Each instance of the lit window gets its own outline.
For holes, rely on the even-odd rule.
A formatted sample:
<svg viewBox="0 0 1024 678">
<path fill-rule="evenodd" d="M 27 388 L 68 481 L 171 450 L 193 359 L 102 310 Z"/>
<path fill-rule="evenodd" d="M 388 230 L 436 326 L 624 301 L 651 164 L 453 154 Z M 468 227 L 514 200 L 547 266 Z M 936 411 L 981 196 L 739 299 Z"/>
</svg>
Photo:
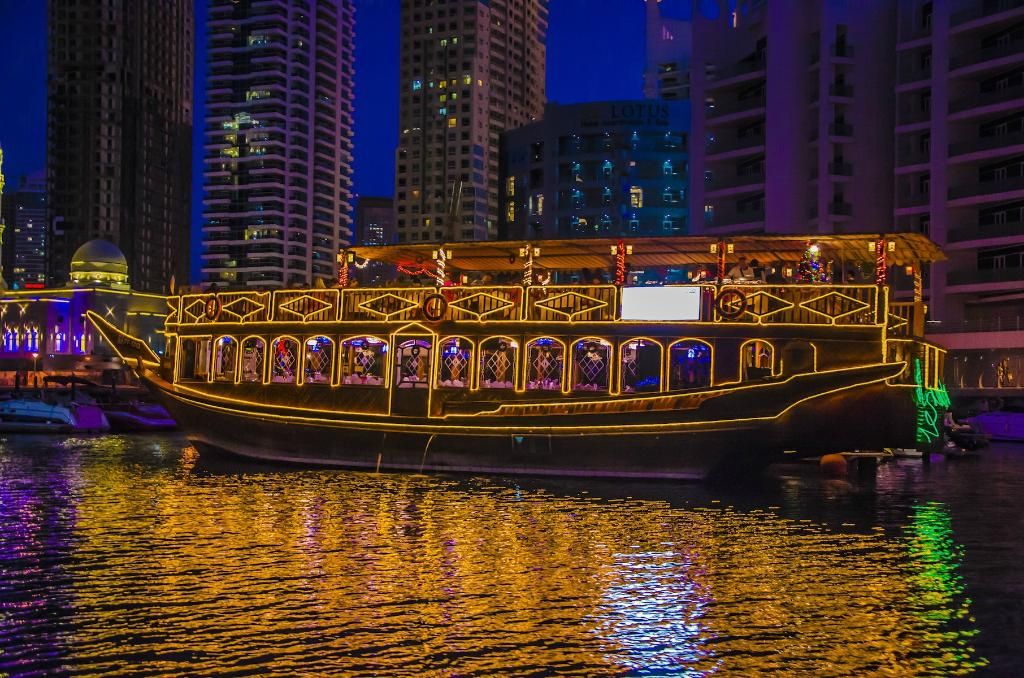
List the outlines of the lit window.
<svg viewBox="0 0 1024 678">
<path fill-rule="evenodd" d="M 450 117 L 448 120 L 447 127 L 452 128 L 456 127 L 457 123 L 457 118 L 455 117 Z"/>
<path fill-rule="evenodd" d="M 465 74 L 462 79 L 462 84 L 467 85 L 471 85 L 472 83 L 472 78 L 470 74 Z"/>
<path fill-rule="evenodd" d="M 535 214 L 539 216 L 543 215 L 544 203 L 544 195 L 536 195 L 535 198 Z"/>
<path fill-rule="evenodd" d="M 636 186 L 630 186 L 630 206 L 633 208 L 643 208 L 643 188 Z"/>
<path fill-rule="evenodd" d="M 506 217 L 508 222 L 514 222 L 515 218 L 515 206 L 514 202 L 510 200 L 507 205 Z"/>
<path fill-rule="evenodd" d="M 665 160 L 663 164 L 663 173 L 666 175 L 673 175 L 673 165 L 671 160 Z"/>
<path fill-rule="evenodd" d="M 611 161 L 605 160 L 602 165 L 602 172 L 606 177 L 611 175 L 613 167 Z"/>
<path fill-rule="evenodd" d="M 663 200 L 668 203 L 672 203 L 677 202 L 675 193 L 671 187 L 666 187 L 663 192 Z"/>
<path fill-rule="evenodd" d="M 515 176 L 511 176 L 507 178 L 506 187 L 506 191 L 507 195 L 511 196 L 515 195 Z"/>
<path fill-rule="evenodd" d="M 412 90 L 414 91 L 418 91 L 422 89 L 423 84 L 422 80 L 418 79 L 416 79 L 412 81 Z"/>
<path fill-rule="evenodd" d="M 447 108 L 445 107 L 440 107 L 439 110 L 439 115 L 443 117 L 444 116 L 446 116 L 447 112 Z"/>
</svg>

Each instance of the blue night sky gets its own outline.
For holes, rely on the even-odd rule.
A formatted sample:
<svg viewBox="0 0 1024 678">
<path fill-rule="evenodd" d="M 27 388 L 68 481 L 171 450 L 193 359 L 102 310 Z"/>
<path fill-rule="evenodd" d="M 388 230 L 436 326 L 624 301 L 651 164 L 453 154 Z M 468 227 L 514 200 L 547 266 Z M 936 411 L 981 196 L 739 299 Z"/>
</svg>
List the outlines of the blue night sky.
<svg viewBox="0 0 1024 678">
<path fill-rule="evenodd" d="M 563 103 L 641 97 L 644 60 L 644 0 L 551 0 L 548 40 L 547 99 Z M 391 195 L 393 184 L 393 151 L 397 140 L 398 114 L 398 0 L 356 0 L 355 188 L 358 195 Z M 18 176 L 45 167 L 46 3 L 42 0 L 0 0 L 0 44 L 4 45 L 3 65 L 0 69 L 0 142 L 5 152 L 5 170 L 10 188 Z M 202 137 L 198 133 L 194 137 L 193 180 L 193 236 L 192 263 L 193 277 L 198 273 Z M 196 0 L 197 39 L 196 120 L 203 119 L 203 86 L 206 0 Z M 202 130 L 200 122 L 193 129 Z"/>
</svg>

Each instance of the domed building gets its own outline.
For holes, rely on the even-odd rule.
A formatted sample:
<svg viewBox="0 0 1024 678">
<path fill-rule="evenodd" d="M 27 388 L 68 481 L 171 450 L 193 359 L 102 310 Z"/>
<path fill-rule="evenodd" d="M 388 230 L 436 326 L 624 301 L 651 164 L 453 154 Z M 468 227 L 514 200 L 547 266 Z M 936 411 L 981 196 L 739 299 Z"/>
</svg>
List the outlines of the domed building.
<svg viewBox="0 0 1024 678">
<path fill-rule="evenodd" d="M 31 373 L 58 374 L 73 374 L 106 383 L 113 379 L 122 384 L 129 377 L 113 351 L 84 319 L 86 311 L 92 310 L 134 335 L 145 338 L 158 354 L 164 349 L 163 323 L 167 309 L 165 296 L 132 291 L 129 284 L 127 259 L 117 246 L 108 240 L 96 239 L 82 244 L 71 258 L 69 284 L 56 288 L 5 291 L 0 299 L 0 386 L 13 383 L 16 370 L 24 375 L 23 384 Z"/>
<path fill-rule="evenodd" d="M 70 280 L 73 287 L 107 287 L 112 289 L 129 290 L 128 269 L 127 259 L 114 243 L 103 239 L 94 239 L 80 246 L 72 256 L 70 268 Z"/>
</svg>

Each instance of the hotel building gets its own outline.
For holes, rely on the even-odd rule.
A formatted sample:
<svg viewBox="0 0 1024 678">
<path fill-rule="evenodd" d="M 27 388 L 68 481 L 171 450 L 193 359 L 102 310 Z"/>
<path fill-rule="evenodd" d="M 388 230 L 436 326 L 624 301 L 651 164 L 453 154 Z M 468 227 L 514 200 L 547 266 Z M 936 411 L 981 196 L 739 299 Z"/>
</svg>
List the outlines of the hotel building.
<svg viewBox="0 0 1024 678">
<path fill-rule="evenodd" d="M 547 0 L 452 0 L 442 3 L 425 0 L 401 0 L 399 144 L 396 153 L 396 227 L 399 242 L 488 239 L 497 235 L 499 212 L 499 138 L 502 131 L 523 125 L 542 115 L 545 98 L 545 39 L 547 28 Z"/>
<path fill-rule="evenodd" d="M 3 233 L 3 250 L 4 278 L 11 289 L 42 288 L 46 283 L 47 220 L 46 175 L 41 171 L 21 178 L 16 190 L 8 193 L 5 203 L 8 215 L 6 229 Z"/>
<path fill-rule="evenodd" d="M 278 287 L 334 281 L 337 251 L 351 241 L 351 226 L 354 30 L 354 6 L 351 0 L 265 0 L 254 2 L 211 0 L 208 23 L 208 56 L 203 181 L 202 270 L 204 281 L 235 286 Z"/>
<path fill-rule="evenodd" d="M 172 275 L 180 281 L 188 279 L 191 170 L 194 17 L 192 0 L 162 0 L 156 3 L 133 0 L 52 0 L 48 2 L 47 159 L 47 194 L 49 201 L 48 281 L 53 285 L 65 282 L 72 254 L 85 242 L 99 237 L 115 242 L 126 255 L 130 274 L 138 290 L 164 292 Z"/>
<path fill-rule="evenodd" d="M 594 102 L 574 105 L 547 104 L 543 119 L 503 134 L 501 187 L 503 207 L 501 237 L 511 239 L 566 238 L 594 236 L 609 237 L 621 235 L 681 235 L 689 231 L 687 155 L 689 108 L 683 101 L 639 101 Z"/>
</svg>

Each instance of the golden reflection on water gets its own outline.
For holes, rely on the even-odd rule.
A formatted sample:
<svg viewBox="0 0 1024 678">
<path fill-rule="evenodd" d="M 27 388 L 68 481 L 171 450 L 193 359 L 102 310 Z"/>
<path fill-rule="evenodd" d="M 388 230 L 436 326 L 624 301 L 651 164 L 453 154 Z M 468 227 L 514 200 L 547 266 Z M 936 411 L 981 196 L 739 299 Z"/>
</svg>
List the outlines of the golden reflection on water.
<svg viewBox="0 0 1024 678">
<path fill-rule="evenodd" d="M 194 449 L 113 437 L 72 444 L 48 466 L 30 463 L 7 447 L 0 454 L 0 527 L 23 551 L 0 562 L 0 584 L 11 566 L 26 568 L 26 574 L 0 590 L 0 603 L 14 591 L 33 601 L 35 608 L 0 607 L 1 639 L 43 647 L 64 666 L 89 674 L 123 675 L 132 665 L 167 674 L 240 670 L 340 675 L 623 674 L 789 673 L 913 675 L 966 673 L 983 663 L 971 649 L 974 635 L 948 515 L 941 504 L 918 506 L 905 535 L 883 531 L 856 532 L 788 519 L 771 509 L 739 511 L 724 505 L 687 508 L 656 500 L 609 498 L 521 489 L 513 481 L 317 471 L 210 474 Z M 31 565 L 25 551 L 44 550 L 58 524 L 67 542 L 57 563 Z M 32 667 L 31 657 L 14 652 L 7 659 Z M 33 493 L 39 496 L 25 504 L 9 498 Z"/>
</svg>

